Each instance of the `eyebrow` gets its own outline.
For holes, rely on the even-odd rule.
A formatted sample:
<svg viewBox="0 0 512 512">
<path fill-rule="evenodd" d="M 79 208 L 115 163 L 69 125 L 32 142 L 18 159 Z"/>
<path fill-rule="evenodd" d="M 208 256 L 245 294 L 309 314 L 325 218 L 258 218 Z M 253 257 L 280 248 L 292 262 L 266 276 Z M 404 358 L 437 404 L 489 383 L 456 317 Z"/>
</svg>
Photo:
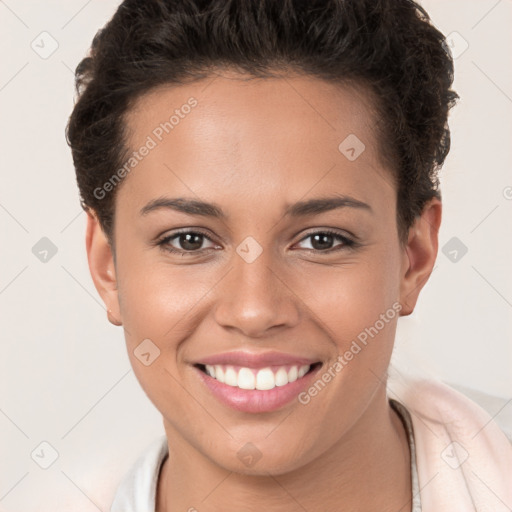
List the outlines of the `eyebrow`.
<svg viewBox="0 0 512 512">
<path fill-rule="evenodd" d="M 349 196 L 339 195 L 313 199 L 305 201 L 300 201 L 291 205 L 287 205 L 284 211 L 284 216 L 298 217 L 316 215 L 336 209 L 341 208 L 354 208 L 373 212 L 372 208 L 368 204 Z M 143 216 L 151 212 L 162 209 L 169 209 L 188 214 L 221 219 L 227 219 L 228 215 L 216 204 L 193 199 L 160 197 L 149 202 L 140 210 L 140 214 Z"/>
</svg>

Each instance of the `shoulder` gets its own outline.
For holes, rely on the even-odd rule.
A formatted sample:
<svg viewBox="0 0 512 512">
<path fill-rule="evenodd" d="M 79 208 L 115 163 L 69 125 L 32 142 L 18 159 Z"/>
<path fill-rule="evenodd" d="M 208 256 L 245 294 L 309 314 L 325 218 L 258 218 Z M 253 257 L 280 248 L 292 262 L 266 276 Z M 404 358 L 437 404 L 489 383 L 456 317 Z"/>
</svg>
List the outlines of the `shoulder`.
<svg viewBox="0 0 512 512">
<path fill-rule="evenodd" d="M 460 386 L 451 385 L 444 382 L 432 379 L 415 379 L 396 375 L 388 382 L 388 391 L 392 397 L 395 392 L 420 416 L 426 421 L 443 424 L 447 428 L 457 429 L 459 421 L 463 421 L 467 428 L 476 427 L 480 428 L 488 425 L 493 432 L 500 430 L 510 443 L 512 443 L 512 399 L 509 400 Z"/>
<path fill-rule="evenodd" d="M 507 400 L 507 399 L 458 385 L 450 384 L 451 388 L 455 389 L 476 403 L 490 415 L 506 436 L 512 444 L 512 397 Z"/>
<path fill-rule="evenodd" d="M 388 383 L 388 395 L 401 402 L 410 412 L 413 426 L 422 503 L 426 503 L 426 510 L 446 511 L 450 507 L 462 510 L 509 510 L 512 505 L 512 444 L 493 417 L 483 407 L 463 393 L 442 382 L 428 379 L 414 379 L 394 376 Z M 489 407 L 494 404 L 493 397 L 482 395 L 478 398 Z"/>
<path fill-rule="evenodd" d="M 156 489 L 160 470 L 163 461 L 168 454 L 167 437 L 163 435 L 152 442 L 147 448 L 138 458 L 135 463 L 124 476 L 116 491 L 111 507 L 110 512 L 152 512 L 155 508 Z"/>
</svg>

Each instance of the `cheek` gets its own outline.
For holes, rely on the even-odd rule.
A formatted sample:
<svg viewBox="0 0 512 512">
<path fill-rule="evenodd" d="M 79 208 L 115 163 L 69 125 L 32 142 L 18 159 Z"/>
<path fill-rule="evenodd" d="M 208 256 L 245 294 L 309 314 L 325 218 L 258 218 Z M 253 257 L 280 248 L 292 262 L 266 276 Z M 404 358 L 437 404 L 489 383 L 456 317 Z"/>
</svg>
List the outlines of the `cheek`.
<svg viewBox="0 0 512 512">
<path fill-rule="evenodd" d="M 145 339 L 150 339 L 157 345 L 163 357 L 171 367 L 176 360 L 181 342 L 189 337 L 207 312 L 205 305 L 211 301 L 211 293 L 226 270 L 206 265 L 189 265 L 172 263 L 163 256 L 157 258 L 147 250 L 134 251 L 124 253 L 118 264 L 118 290 L 120 307 L 128 350 L 132 352 Z"/>
<path fill-rule="evenodd" d="M 179 321 L 184 320 L 188 312 L 192 311 L 194 306 L 207 291 L 204 286 L 197 282 L 192 272 L 187 271 L 184 266 L 178 271 L 163 267 L 136 265 L 132 265 L 129 275 L 121 276 L 119 290 L 121 309 L 124 325 L 127 331 L 136 333 L 145 337 L 158 339 L 169 338 L 169 334 L 173 332 L 179 332 Z"/>
<path fill-rule="evenodd" d="M 391 244 L 374 248 L 350 267 L 331 269 L 317 279 L 315 288 L 310 287 L 308 307 L 313 311 L 315 320 L 322 330 L 328 333 L 333 351 L 333 357 L 324 367 L 313 384 L 302 398 L 308 405 L 308 412 L 313 417 L 327 417 L 325 433 L 326 439 L 331 439 L 347 427 L 349 419 L 359 417 L 382 382 L 390 360 L 400 308 L 399 299 L 399 249 Z"/>
<path fill-rule="evenodd" d="M 128 355 L 134 372 L 141 386 L 155 406 L 160 410 L 165 410 L 170 402 L 180 409 L 179 414 L 185 418 L 192 413 L 182 406 L 188 401 L 176 384 L 176 379 L 180 380 L 180 367 L 176 365 L 178 349 L 181 341 L 190 335 L 189 315 L 205 292 L 201 292 L 204 286 L 198 285 L 184 266 L 177 270 L 170 265 L 155 264 L 144 259 L 144 255 L 129 254 L 125 252 L 125 257 L 119 260 L 118 271 L 118 293 Z"/>
<path fill-rule="evenodd" d="M 308 281 L 302 281 L 302 295 L 308 298 L 308 307 L 314 311 L 315 315 L 337 344 L 339 350 L 344 349 L 348 343 L 363 333 L 376 324 L 381 338 L 388 338 L 392 344 L 394 329 L 390 329 L 391 325 L 396 323 L 400 284 L 399 273 L 400 255 L 397 247 L 392 244 L 383 244 L 368 249 L 347 265 L 320 268 Z M 383 327 L 381 317 L 386 316 Z"/>
</svg>

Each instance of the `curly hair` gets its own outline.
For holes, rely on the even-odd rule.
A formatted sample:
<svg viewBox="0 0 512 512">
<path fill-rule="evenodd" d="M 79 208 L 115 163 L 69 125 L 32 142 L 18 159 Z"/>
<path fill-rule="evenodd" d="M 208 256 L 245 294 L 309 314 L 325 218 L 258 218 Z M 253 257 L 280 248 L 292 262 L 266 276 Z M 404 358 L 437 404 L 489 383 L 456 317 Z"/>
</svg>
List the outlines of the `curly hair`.
<svg viewBox="0 0 512 512">
<path fill-rule="evenodd" d="M 356 83 L 370 91 L 368 99 L 376 102 L 379 147 L 382 158 L 389 163 L 397 186 L 397 223 L 400 241 L 406 240 L 409 228 L 431 198 L 440 196 L 438 173 L 450 149 L 450 134 L 447 121 L 449 110 L 459 97 L 451 88 L 453 80 L 453 61 L 441 32 L 433 26 L 426 11 L 412 0 L 124 0 L 108 23 L 95 34 L 89 54 L 77 65 L 75 75 L 77 99 L 66 129 L 66 136 L 72 152 L 82 208 L 96 211 L 101 226 L 112 246 L 116 190 L 100 198 L 95 193 L 124 162 L 128 153 L 125 125 L 128 112 L 137 99 L 159 86 L 170 84 L 180 85 L 206 78 L 215 70 L 230 69 L 256 77 L 271 77 L 291 71 L 339 84 Z"/>
</svg>

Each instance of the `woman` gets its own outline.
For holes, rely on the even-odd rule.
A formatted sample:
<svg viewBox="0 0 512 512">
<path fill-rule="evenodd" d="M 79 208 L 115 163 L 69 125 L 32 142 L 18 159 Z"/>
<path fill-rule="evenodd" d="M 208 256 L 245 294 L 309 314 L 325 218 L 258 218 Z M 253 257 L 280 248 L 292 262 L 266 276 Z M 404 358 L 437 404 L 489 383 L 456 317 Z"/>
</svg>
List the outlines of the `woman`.
<svg viewBox="0 0 512 512">
<path fill-rule="evenodd" d="M 126 476 L 115 496 L 111 511 L 349 510 L 374 511 L 511 510 L 512 449 L 504 434 L 479 407 L 446 386 L 431 382 L 405 383 L 394 398 L 388 395 L 387 376 L 398 317 L 411 314 L 436 260 L 442 206 L 437 174 L 449 150 L 448 113 L 458 95 L 451 88 L 454 67 L 443 38 L 420 6 L 409 0 L 240 1 L 203 0 L 133 1 L 123 2 L 110 22 L 94 37 L 91 52 L 76 69 L 79 97 L 67 127 L 83 206 L 88 213 L 87 250 L 92 279 L 106 306 L 110 323 L 123 326 L 133 370 L 147 395 L 162 414 L 166 436 L 154 443 Z"/>
</svg>

